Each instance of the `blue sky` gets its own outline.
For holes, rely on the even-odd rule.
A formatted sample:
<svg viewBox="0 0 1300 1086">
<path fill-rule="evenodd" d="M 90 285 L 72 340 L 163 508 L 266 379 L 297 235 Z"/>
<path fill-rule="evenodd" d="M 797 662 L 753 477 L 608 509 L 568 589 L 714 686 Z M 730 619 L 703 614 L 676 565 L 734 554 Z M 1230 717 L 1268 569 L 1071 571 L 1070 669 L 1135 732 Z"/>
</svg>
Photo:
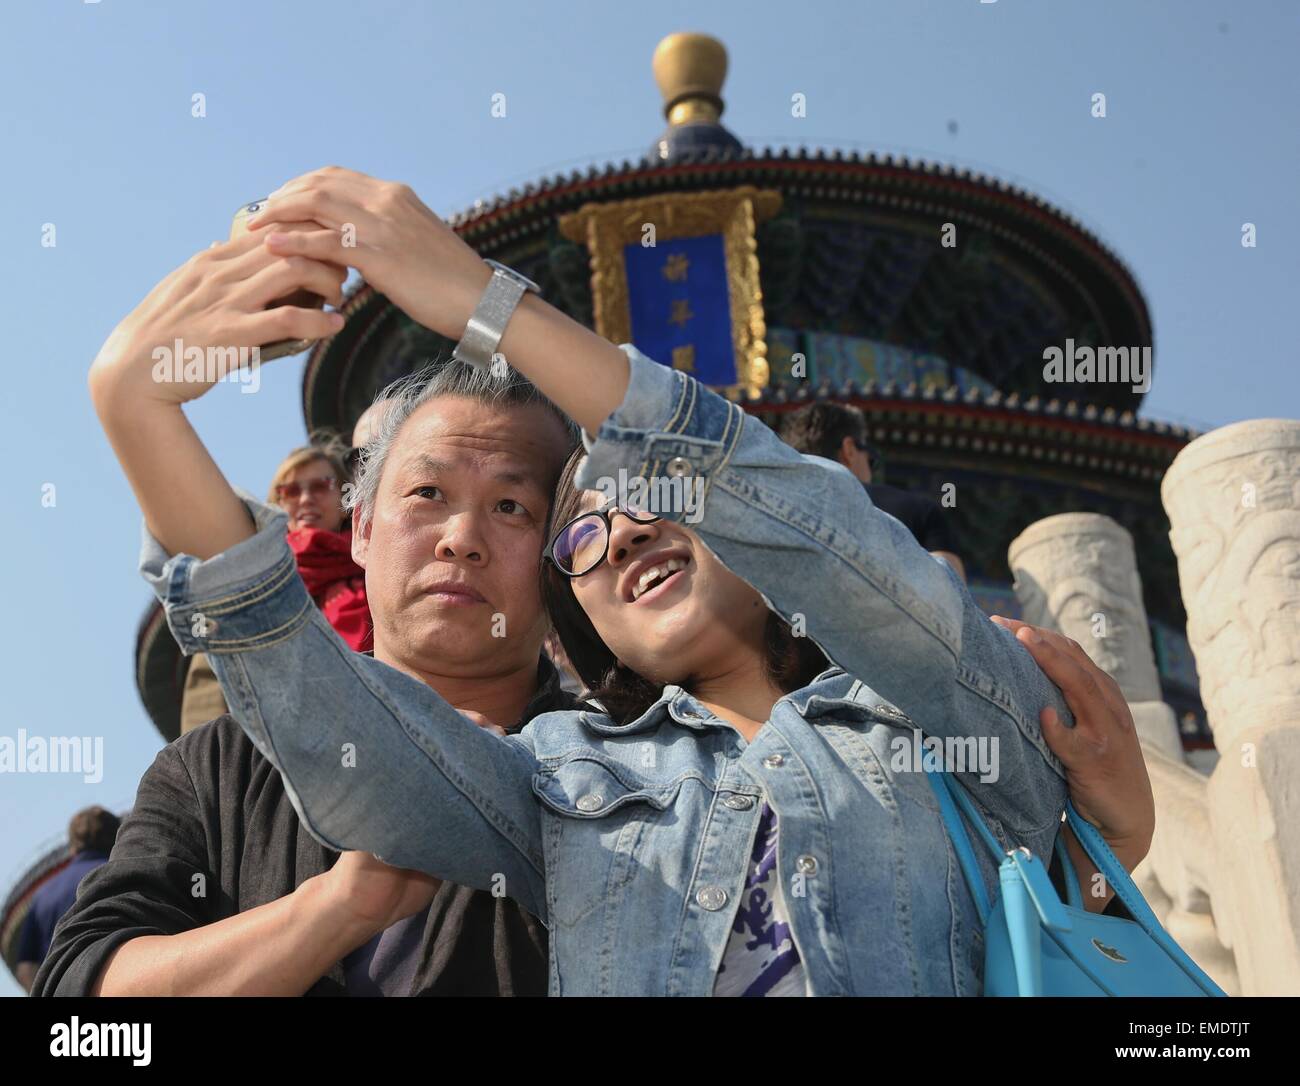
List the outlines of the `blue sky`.
<svg viewBox="0 0 1300 1086">
<path fill-rule="evenodd" d="M 15 503 L 2 546 L 14 610 L 3 637 L 7 702 L 0 734 L 104 736 L 103 782 L 29 773 L 0 775 L 0 895 L 42 847 L 58 839 L 71 812 L 92 802 L 123 809 L 161 744 L 134 694 L 133 631 L 149 597 L 135 571 L 139 514 L 94 419 L 84 374 L 105 336 L 166 272 L 225 233 L 234 208 L 306 170 L 333 163 L 409 183 L 441 214 L 557 170 L 641 154 L 664 127 L 649 60 L 656 42 L 674 30 L 702 30 L 722 38 L 731 53 L 724 120 L 743 142 L 889 150 L 970 166 L 1024 185 L 1077 216 L 1133 269 L 1154 315 L 1157 368 L 1144 413 L 1206 428 L 1248 418 L 1300 416 L 1294 317 L 1300 302 L 1300 218 L 1297 214 L 1300 4 L 1254 0 L 1002 0 L 656 3 L 434 2 L 29 0 L 7 4 L 0 50 L 0 308 L 10 346 L 0 416 Z M 269 364 L 257 396 L 220 386 L 191 412 L 230 480 L 261 492 L 280 457 L 304 438 L 299 401 L 300 359 Z M 1256 223 L 1258 247 L 1241 247 L 1242 223 Z M 1091 94 L 1106 94 L 1107 118 L 1090 116 Z M 807 117 L 791 117 L 792 93 L 807 95 Z M 491 116 L 491 95 L 507 94 L 507 117 Z M 191 116 L 193 94 L 206 95 L 206 117 Z M 56 225 L 57 246 L 41 246 L 44 223 Z M 53 483 L 57 504 L 42 506 L 43 486 Z M 5 973 L 0 992 L 18 992 Z"/>
</svg>

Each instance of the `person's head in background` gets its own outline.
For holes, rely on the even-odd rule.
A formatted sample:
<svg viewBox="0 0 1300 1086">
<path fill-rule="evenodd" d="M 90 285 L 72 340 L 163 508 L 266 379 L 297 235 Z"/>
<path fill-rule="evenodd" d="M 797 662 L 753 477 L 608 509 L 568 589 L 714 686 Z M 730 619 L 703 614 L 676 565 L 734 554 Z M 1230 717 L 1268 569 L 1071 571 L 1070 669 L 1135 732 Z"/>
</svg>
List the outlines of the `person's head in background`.
<svg viewBox="0 0 1300 1086">
<path fill-rule="evenodd" d="M 364 410 L 353 426 L 349 445 L 344 454 L 345 467 L 353 479 L 356 477 L 363 449 L 375 436 L 378 431 L 379 425 L 392 402 L 382 394 Z"/>
<path fill-rule="evenodd" d="M 536 668 L 548 622 L 542 606 L 538 578 L 546 524 L 557 479 L 577 438 L 577 429 L 538 390 L 513 370 L 500 374 L 453 362 L 425 369 L 380 393 L 381 409 L 361 450 L 350 507 L 354 515 L 353 558 L 365 568 L 367 596 L 373 621 L 376 658 L 425 680 L 476 680 Z"/>
<path fill-rule="evenodd" d="M 332 532 L 342 531 L 347 525 L 343 501 L 343 488 L 350 480 L 344 462 L 342 449 L 335 449 L 332 444 L 313 444 L 293 450 L 277 468 L 268 491 L 268 503 L 284 509 L 289 517 L 289 531 L 311 527 Z"/>
<path fill-rule="evenodd" d="M 120 826 L 120 819 L 111 812 L 100 806 L 93 806 L 77 811 L 70 820 L 68 830 L 69 851 L 73 856 L 85 852 L 108 854 L 112 848 Z"/>
<path fill-rule="evenodd" d="M 351 439 L 352 450 L 356 451 L 370 442 L 378 430 L 378 426 L 391 404 L 391 400 L 381 394 L 361 415 L 357 420 L 353 428 Z"/>
<path fill-rule="evenodd" d="M 798 452 L 814 455 L 839 462 L 864 483 L 872 482 L 876 452 L 867 439 L 867 426 L 861 410 L 832 402 L 821 402 L 804 407 L 789 417 L 781 431 L 781 437 Z"/>
<path fill-rule="evenodd" d="M 833 460 L 843 465 L 865 485 L 873 482 L 878 464 L 878 452 L 867 439 L 868 432 L 865 418 L 859 409 L 831 402 L 820 402 L 805 407 L 790 415 L 781 431 L 782 439 L 799 452 Z M 905 520 L 910 531 L 930 552 L 948 563 L 962 580 L 966 579 L 965 565 L 949 541 L 952 537 L 939 523 L 943 518 L 938 506 L 927 500 L 930 513 L 919 514 L 896 507 L 885 509 Z M 873 502 L 885 499 L 880 495 L 883 485 L 872 492 Z"/>
</svg>

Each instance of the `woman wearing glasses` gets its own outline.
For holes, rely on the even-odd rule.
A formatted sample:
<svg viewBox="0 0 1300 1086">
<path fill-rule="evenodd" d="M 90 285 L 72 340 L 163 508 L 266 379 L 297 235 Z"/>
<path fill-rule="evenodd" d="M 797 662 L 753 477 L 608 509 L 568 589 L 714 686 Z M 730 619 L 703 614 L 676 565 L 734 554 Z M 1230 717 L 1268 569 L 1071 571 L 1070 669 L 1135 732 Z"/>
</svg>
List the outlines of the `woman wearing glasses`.
<svg viewBox="0 0 1300 1086">
<path fill-rule="evenodd" d="M 144 565 L 183 644 L 211 649 L 236 718 L 281 773 L 305 825 L 330 848 L 367 850 L 386 862 L 512 897 L 549 925 L 551 994 L 978 994 L 983 933 L 913 741 L 918 731 L 971 753 L 959 776 L 1002 839 L 1050 856 L 1067 792 L 1132 867 L 1146 852 L 1153 823 L 1149 787 L 1131 728 L 1075 729 L 1068 705 L 1010 629 L 988 622 L 948 566 L 926 554 L 897 521 L 878 512 L 849 472 L 795 452 L 738 407 L 629 347 L 618 349 L 530 294 L 507 270 L 490 268 L 407 189 L 332 168 L 292 182 L 270 199 L 269 218 L 250 228 L 309 282 L 317 267 L 347 261 L 419 322 L 454 339 L 476 365 L 500 353 L 584 429 L 585 457 L 570 464 L 549 532 L 545 589 L 566 648 L 598 699 L 583 711 L 542 713 L 518 734 L 497 739 L 458 713 L 412 673 L 345 651 L 305 599 L 262 512 L 215 492 L 200 497 L 228 549 L 204 563 L 152 546 Z M 405 548 L 423 538 L 405 529 L 441 499 L 436 458 L 393 494 L 382 472 L 371 489 L 362 468 L 357 532 L 382 519 L 388 547 Z M 699 497 L 692 507 L 649 507 L 609 493 L 610 481 L 633 478 Z M 140 449 L 119 452 L 148 512 L 169 500 Z M 132 361 L 107 352 L 91 377 L 122 396 Z M 279 317 L 278 334 L 323 335 L 322 315 L 299 309 Z M 1092 681 L 1079 661 L 1054 671 L 1077 693 Z M 172 414 L 157 410 L 157 432 L 195 443 Z M 315 221 L 317 230 L 257 233 L 266 221 Z M 342 223 L 356 223 L 360 248 L 340 248 Z M 175 391 L 177 403 L 204 390 Z"/>
</svg>

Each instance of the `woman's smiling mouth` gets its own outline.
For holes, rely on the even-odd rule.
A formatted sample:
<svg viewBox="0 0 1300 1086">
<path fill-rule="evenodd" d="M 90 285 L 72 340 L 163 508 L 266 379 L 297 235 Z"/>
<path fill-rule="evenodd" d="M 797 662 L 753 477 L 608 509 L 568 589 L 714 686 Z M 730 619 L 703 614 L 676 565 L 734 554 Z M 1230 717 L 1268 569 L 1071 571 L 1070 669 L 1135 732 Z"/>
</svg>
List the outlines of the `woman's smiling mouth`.
<svg viewBox="0 0 1300 1086">
<path fill-rule="evenodd" d="M 671 557 L 647 567 L 641 571 L 637 581 L 631 588 L 631 604 L 636 604 L 656 598 L 668 590 L 670 585 L 679 582 L 690 564 L 690 559 L 686 557 Z"/>
</svg>

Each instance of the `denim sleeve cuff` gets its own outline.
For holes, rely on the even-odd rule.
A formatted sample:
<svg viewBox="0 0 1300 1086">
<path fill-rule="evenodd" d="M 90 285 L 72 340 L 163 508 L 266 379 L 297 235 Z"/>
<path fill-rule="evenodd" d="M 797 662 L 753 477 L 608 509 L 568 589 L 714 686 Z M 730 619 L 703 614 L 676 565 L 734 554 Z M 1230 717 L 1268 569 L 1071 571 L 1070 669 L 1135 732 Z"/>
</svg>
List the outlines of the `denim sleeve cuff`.
<svg viewBox="0 0 1300 1086">
<path fill-rule="evenodd" d="M 163 606 L 170 630 L 185 655 L 233 653 L 261 647 L 292 635 L 310 616 L 313 605 L 286 539 L 287 517 L 283 511 L 267 505 L 236 489 L 255 523 L 255 535 L 204 561 L 187 554 L 170 555 L 143 525 L 139 570 Z"/>
<path fill-rule="evenodd" d="M 655 362 L 628 343 L 621 346 L 630 362 L 630 381 L 623 401 L 602 425 L 594 440 L 584 432 L 582 437 L 586 455 L 575 477 L 577 488 L 622 493 L 631 477 L 697 482 L 697 509 L 707 490 L 708 478 L 726 464 L 739 441 L 745 413 L 738 405 L 716 397 L 700 397 L 700 386 L 685 374 Z M 681 519 L 683 510 L 678 508 L 651 508 L 670 519 Z"/>
</svg>

